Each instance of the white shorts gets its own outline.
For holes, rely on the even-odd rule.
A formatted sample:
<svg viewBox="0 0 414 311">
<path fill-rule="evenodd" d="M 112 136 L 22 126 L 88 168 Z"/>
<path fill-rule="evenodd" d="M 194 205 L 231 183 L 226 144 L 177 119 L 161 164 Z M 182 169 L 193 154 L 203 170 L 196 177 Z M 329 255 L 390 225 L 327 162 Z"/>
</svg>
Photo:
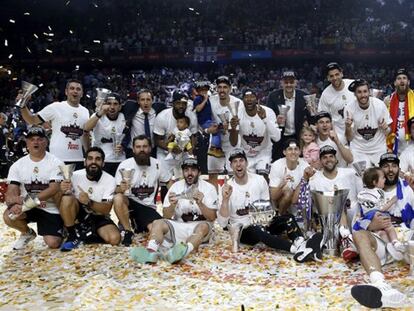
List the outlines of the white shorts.
<svg viewBox="0 0 414 311">
<path fill-rule="evenodd" d="M 209 228 L 208 234 L 203 238 L 202 243 L 207 243 L 210 239 L 212 231 L 212 224 L 207 221 L 183 222 L 173 221 L 175 220 L 163 219 L 169 227 L 169 232 L 165 236 L 163 243 L 163 246 L 170 247 L 180 242 L 186 242 L 193 235 L 195 230 L 198 225 L 203 224 L 207 224 Z"/>
<path fill-rule="evenodd" d="M 380 165 L 379 164 L 380 156 L 385 153 L 386 153 L 386 149 L 383 150 L 383 152 L 373 153 L 368 153 L 360 152 L 351 149 L 351 151 L 353 155 L 353 162 L 366 161 L 366 168 L 367 168 Z"/>
<path fill-rule="evenodd" d="M 248 171 L 252 173 L 263 174 L 269 174 L 270 171 L 271 155 L 263 154 L 258 154 L 257 156 L 253 157 L 247 157 L 248 163 Z"/>
</svg>

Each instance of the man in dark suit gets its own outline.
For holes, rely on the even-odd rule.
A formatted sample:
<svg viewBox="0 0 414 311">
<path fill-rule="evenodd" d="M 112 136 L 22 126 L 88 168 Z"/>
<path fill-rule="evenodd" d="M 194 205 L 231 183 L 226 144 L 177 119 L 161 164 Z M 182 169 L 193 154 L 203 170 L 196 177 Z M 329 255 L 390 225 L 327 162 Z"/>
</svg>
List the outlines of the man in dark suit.
<svg viewBox="0 0 414 311">
<path fill-rule="evenodd" d="M 274 91 L 269 94 L 266 105 L 274 111 L 277 117 L 278 126 L 282 129 L 282 136 L 279 142 L 273 144 L 272 157 L 272 162 L 282 157 L 283 157 L 282 148 L 285 141 L 293 138 L 300 142 L 300 132 L 305 122 L 310 119 L 310 115 L 306 107 L 306 103 L 304 97 L 306 93 L 296 88 L 297 84 L 297 80 L 294 71 L 285 71 L 282 75 L 282 79 L 281 84 L 282 88 Z M 283 109 L 287 109 L 289 106 L 289 110 L 285 114 L 281 113 Z"/>
</svg>

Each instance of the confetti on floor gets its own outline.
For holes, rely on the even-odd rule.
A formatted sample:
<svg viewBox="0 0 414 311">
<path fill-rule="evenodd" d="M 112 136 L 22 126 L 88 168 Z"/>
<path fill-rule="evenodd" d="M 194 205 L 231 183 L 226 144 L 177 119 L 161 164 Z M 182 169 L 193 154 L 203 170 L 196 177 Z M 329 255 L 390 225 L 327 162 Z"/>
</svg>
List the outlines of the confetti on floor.
<svg viewBox="0 0 414 311">
<path fill-rule="evenodd" d="M 23 251 L 12 251 L 12 245 L 18 236 L 17 232 L 8 228 L 1 221 L 0 230 L 2 237 L 0 241 L 0 310 L 30 309 L 35 310 L 196 310 L 241 310 L 241 305 L 247 310 L 364 310 L 350 295 L 350 289 L 352 285 L 365 282 L 366 275 L 359 263 L 345 265 L 340 258 L 324 258 L 323 263 L 315 263 L 297 264 L 289 254 L 273 251 L 263 246 L 243 247 L 238 254 L 231 253 L 227 233 L 216 227 L 215 237 L 210 245 L 202 246 L 197 254 L 191 255 L 181 264 L 171 265 L 162 261 L 154 265 L 142 265 L 134 262 L 128 257 L 129 248 L 104 245 L 84 245 L 73 251 L 68 253 L 47 249 L 40 236 Z M 408 265 L 401 263 L 395 263 L 385 267 L 384 271 L 389 282 L 410 297 L 414 297 L 414 278 L 408 277 Z M 145 243 L 145 236 L 135 236 L 135 244 L 139 245 Z M 406 310 L 414 310 L 414 307 L 407 306 Z"/>
</svg>

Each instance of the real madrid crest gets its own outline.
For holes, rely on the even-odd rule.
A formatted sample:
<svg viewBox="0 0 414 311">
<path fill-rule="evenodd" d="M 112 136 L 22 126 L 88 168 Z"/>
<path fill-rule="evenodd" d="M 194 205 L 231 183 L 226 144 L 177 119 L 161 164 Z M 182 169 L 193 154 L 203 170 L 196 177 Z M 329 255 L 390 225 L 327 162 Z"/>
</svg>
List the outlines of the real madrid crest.
<svg viewBox="0 0 414 311">
<path fill-rule="evenodd" d="M 40 173 L 39 172 L 39 169 L 36 165 L 33 169 L 33 173 L 36 174 Z"/>
<path fill-rule="evenodd" d="M 93 193 L 93 188 L 91 187 L 88 188 L 88 193 L 91 194 Z"/>
<path fill-rule="evenodd" d="M 344 100 L 346 100 L 346 95 L 342 95 L 342 100 L 346 101 Z"/>
<path fill-rule="evenodd" d="M 76 120 L 78 118 L 78 114 L 75 112 L 73 115 L 73 116 Z"/>
<path fill-rule="evenodd" d="M 111 131 L 112 133 L 116 133 L 116 128 L 114 127 L 112 127 Z"/>
<path fill-rule="evenodd" d="M 250 122 L 250 127 L 252 128 L 256 127 L 255 126 L 254 122 Z"/>
</svg>

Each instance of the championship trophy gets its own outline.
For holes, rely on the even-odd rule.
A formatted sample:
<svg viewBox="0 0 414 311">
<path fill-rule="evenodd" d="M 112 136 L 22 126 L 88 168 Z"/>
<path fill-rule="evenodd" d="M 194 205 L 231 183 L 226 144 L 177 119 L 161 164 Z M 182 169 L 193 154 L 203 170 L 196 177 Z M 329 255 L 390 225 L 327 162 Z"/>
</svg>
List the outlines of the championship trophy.
<svg viewBox="0 0 414 311">
<path fill-rule="evenodd" d="M 193 200 L 193 198 L 194 194 L 197 189 L 198 188 L 194 185 L 192 185 L 189 187 L 184 191 L 179 194 L 176 195 L 177 200 L 182 199 Z"/>
<path fill-rule="evenodd" d="M 231 224 L 228 226 L 231 239 L 232 247 L 232 251 L 233 253 L 237 253 L 239 248 L 241 232 L 242 232 L 242 226 L 243 225 L 235 223 L 237 224 Z"/>
<path fill-rule="evenodd" d="M 103 88 L 96 88 L 97 94 L 95 105 L 96 105 L 96 111 L 99 111 L 101 107 L 104 103 L 111 92 L 109 89 Z"/>
<path fill-rule="evenodd" d="M 274 210 L 270 201 L 266 200 L 258 200 L 248 205 L 249 209 L 249 213 L 251 216 L 252 224 L 255 225 L 260 225 L 265 226 L 269 225 L 269 224 L 276 214 L 275 210 Z"/>
<path fill-rule="evenodd" d="M 306 106 L 311 114 L 311 115 L 315 115 L 317 111 L 317 101 L 316 94 L 312 94 L 310 95 L 304 95 L 303 97 L 306 103 Z"/>
<path fill-rule="evenodd" d="M 123 139 L 126 136 L 122 133 L 112 133 L 112 138 L 113 148 L 116 155 L 117 156 L 121 155 L 119 154 L 121 153 L 116 151 L 117 146 L 121 144 Z"/>
<path fill-rule="evenodd" d="M 29 97 L 38 90 L 38 87 L 28 82 L 24 81 L 22 81 L 22 87 L 21 85 L 22 91 L 22 98 L 17 101 L 15 105 L 16 106 L 20 108 L 24 108 Z"/>
<path fill-rule="evenodd" d="M 279 106 L 279 114 L 283 116 L 285 119 L 286 120 L 288 111 L 289 111 L 290 107 L 291 106 L 284 105 L 284 104 Z M 285 121 L 283 125 L 284 128 L 285 125 Z"/>
<path fill-rule="evenodd" d="M 218 114 L 218 116 L 222 124 L 223 128 L 223 134 L 226 134 L 227 130 L 228 122 L 229 122 L 226 117 L 226 114 L 222 113 L 223 114 Z"/>
<path fill-rule="evenodd" d="M 27 194 L 24 199 L 23 201 L 22 208 L 22 213 L 23 213 L 32 209 L 39 206 L 41 203 L 37 196 L 36 196 L 32 194 Z M 20 214 L 18 215 L 11 213 L 10 212 L 9 217 L 12 220 L 14 220 L 21 215 Z"/>
<path fill-rule="evenodd" d="M 233 105 L 229 102 L 227 105 L 227 106 L 229 110 L 232 115 L 232 117 L 237 117 L 238 115 L 238 110 L 240 103 L 239 101 L 235 102 L 234 101 Z"/>
<path fill-rule="evenodd" d="M 366 168 L 366 162 L 364 159 L 363 161 L 359 161 L 354 163 L 352 163 L 352 167 L 353 167 L 357 175 L 357 176 L 362 177 L 362 175 L 364 171 Z"/>
<path fill-rule="evenodd" d="M 409 275 L 412 277 L 414 277 L 414 240 L 411 240 L 407 243 L 409 260 L 410 268 Z"/>
<path fill-rule="evenodd" d="M 349 191 L 348 189 L 343 189 L 330 192 L 311 191 L 313 201 L 316 207 L 321 221 L 323 233 L 323 243 L 327 247 L 324 252 L 330 256 L 334 256 L 338 254 L 337 250 L 339 241 L 339 224 L 342 212 L 346 202 Z"/>
<path fill-rule="evenodd" d="M 75 164 L 70 164 L 68 165 L 60 165 L 59 168 L 64 180 L 66 181 L 70 181 L 72 176 L 75 169 Z M 65 192 L 65 194 L 70 194 L 73 192 L 69 190 L 70 191 Z"/>
<path fill-rule="evenodd" d="M 123 168 L 119 170 L 122 177 L 122 180 L 126 182 L 128 185 L 128 189 L 123 193 L 126 195 L 130 195 L 131 193 L 130 186 L 131 186 L 130 184 L 132 180 L 133 176 L 135 172 L 135 169 L 131 169 Z"/>
<path fill-rule="evenodd" d="M 167 95 L 168 95 L 167 100 L 168 102 L 172 101 L 173 93 L 174 93 L 176 89 L 177 91 L 177 86 L 175 85 L 164 85 L 163 88 Z"/>
</svg>

